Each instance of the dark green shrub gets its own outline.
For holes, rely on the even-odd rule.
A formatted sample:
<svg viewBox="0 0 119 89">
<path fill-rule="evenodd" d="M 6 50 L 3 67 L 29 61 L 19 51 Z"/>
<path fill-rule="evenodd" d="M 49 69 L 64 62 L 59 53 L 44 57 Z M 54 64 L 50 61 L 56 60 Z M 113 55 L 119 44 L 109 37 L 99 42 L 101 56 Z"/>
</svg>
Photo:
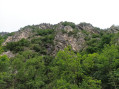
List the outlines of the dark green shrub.
<svg viewBox="0 0 119 89">
<path fill-rule="evenodd" d="M 4 40 L 0 35 L 0 47 L 4 41 Z"/>
<path fill-rule="evenodd" d="M 103 48 L 105 44 L 110 44 L 112 36 L 114 35 L 110 34 L 104 34 L 101 36 L 101 40 L 99 44 L 101 49 L 102 48 Z"/>
<path fill-rule="evenodd" d="M 87 53 L 93 53 L 98 51 L 98 47 L 88 46 L 88 48 L 86 50 Z"/>
<path fill-rule="evenodd" d="M 41 38 L 35 38 L 31 40 L 31 43 L 34 44 L 42 44 Z"/>
<path fill-rule="evenodd" d="M 99 34 L 92 34 L 92 38 L 96 38 L 100 36 Z"/>
<path fill-rule="evenodd" d="M 26 39 L 21 39 L 20 41 L 16 42 L 12 42 L 6 43 L 8 44 L 4 47 L 11 51 L 17 52 L 22 51 L 24 51 L 24 47 L 28 47 L 30 45 L 30 41 L 29 41 Z"/>
<path fill-rule="evenodd" d="M 25 47 L 29 46 L 30 43 L 31 42 L 26 39 L 21 39 L 20 42 L 19 40 L 17 44 L 20 46 L 27 46 Z"/>
<path fill-rule="evenodd" d="M 37 32 L 37 34 L 43 36 L 47 35 L 55 33 L 54 32 L 54 30 L 52 29 L 39 29 Z"/>
<path fill-rule="evenodd" d="M 48 35 L 43 37 L 42 36 L 41 41 L 45 43 L 49 43 L 53 44 L 54 36 L 55 35 Z"/>
<path fill-rule="evenodd" d="M 67 33 L 68 32 L 63 29 L 61 30 L 63 34 Z"/>
<path fill-rule="evenodd" d="M 86 36 L 84 39 L 87 41 L 91 40 L 90 39 L 90 37 Z"/>
<path fill-rule="evenodd" d="M 33 47 L 33 51 L 34 50 L 37 52 L 41 51 L 41 46 L 40 46 L 37 44 L 36 43 Z"/>
<path fill-rule="evenodd" d="M 82 34 L 83 33 L 87 35 L 89 35 L 89 34 L 86 30 L 82 30 Z"/>
<path fill-rule="evenodd" d="M 66 22 L 62 22 L 63 27 L 64 26 L 68 26 L 68 25 L 72 27 L 73 28 L 75 28 L 75 24 L 74 23 L 65 21 Z"/>
</svg>

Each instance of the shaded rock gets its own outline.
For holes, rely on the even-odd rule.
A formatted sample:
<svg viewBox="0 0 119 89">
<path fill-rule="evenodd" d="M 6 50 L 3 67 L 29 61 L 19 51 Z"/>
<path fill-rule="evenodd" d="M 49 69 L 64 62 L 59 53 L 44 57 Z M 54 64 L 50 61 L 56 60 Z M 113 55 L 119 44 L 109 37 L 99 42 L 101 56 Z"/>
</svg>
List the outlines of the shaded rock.
<svg viewBox="0 0 119 89">
<path fill-rule="evenodd" d="M 72 27 L 70 26 L 66 26 L 65 25 L 64 30 L 68 32 L 73 31 Z"/>
<path fill-rule="evenodd" d="M 6 55 L 10 58 L 15 57 L 15 53 L 14 55 L 11 51 L 6 51 L 8 52 L 4 52 L 0 55 L 3 56 L 1 55 Z"/>
<path fill-rule="evenodd" d="M 32 35 L 32 29 L 31 28 L 27 28 L 23 30 L 21 30 L 17 32 L 12 36 L 8 36 L 8 37 L 2 45 L 4 45 L 2 46 L 6 45 L 6 43 L 11 42 L 16 42 L 24 38 L 25 39 L 26 39 Z"/>
<path fill-rule="evenodd" d="M 89 33 L 99 33 L 99 30 L 96 30 L 95 27 L 94 28 L 91 24 L 87 23 L 79 23 L 81 24 L 77 25 L 77 28 L 80 30 L 84 30 L 88 32 Z"/>
<path fill-rule="evenodd" d="M 62 50 L 69 45 L 71 46 L 74 51 L 78 51 L 83 50 L 81 49 L 85 47 L 85 42 L 84 37 L 81 33 L 78 35 L 81 35 L 77 38 L 72 37 L 74 36 L 68 36 L 68 34 L 65 34 L 57 33 L 54 41 L 55 47 L 55 51 L 54 52 L 55 54 L 58 50 Z"/>
<path fill-rule="evenodd" d="M 108 30 L 107 28 L 107 32 L 112 33 L 118 33 L 119 31 L 119 26 L 112 25 Z"/>
</svg>

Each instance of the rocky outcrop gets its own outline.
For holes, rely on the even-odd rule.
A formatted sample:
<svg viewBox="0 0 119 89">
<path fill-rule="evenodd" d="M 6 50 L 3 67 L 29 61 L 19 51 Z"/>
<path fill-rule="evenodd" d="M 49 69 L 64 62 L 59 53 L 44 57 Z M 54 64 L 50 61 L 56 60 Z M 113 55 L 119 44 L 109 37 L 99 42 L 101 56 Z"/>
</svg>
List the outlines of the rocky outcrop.
<svg viewBox="0 0 119 89">
<path fill-rule="evenodd" d="M 3 52 L 0 56 L 5 55 L 6 55 L 10 58 L 14 57 L 16 55 L 14 54 L 10 51 L 6 51 L 8 52 Z"/>
<path fill-rule="evenodd" d="M 21 30 L 17 32 L 12 36 L 8 36 L 8 37 L 2 45 L 6 45 L 6 43 L 11 42 L 16 42 L 22 39 L 22 38 L 26 39 L 32 35 L 32 29 L 28 28 L 27 28 L 23 30 Z"/>
<path fill-rule="evenodd" d="M 59 49 L 63 49 L 69 45 L 71 45 L 72 49 L 76 51 L 78 51 L 83 50 L 81 49 L 85 46 L 85 42 L 84 37 L 81 37 L 77 39 L 72 36 L 68 36 L 67 34 L 62 34 L 64 35 L 57 34 L 59 35 L 56 35 L 54 42 L 55 40 L 55 50 L 58 51 Z"/>
<path fill-rule="evenodd" d="M 38 25 L 39 29 L 52 29 L 54 27 L 50 24 L 45 23 Z"/>
<path fill-rule="evenodd" d="M 69 32 L 72 32 L 74 29 L 70 26 L 64 26 L 60 24 L 59 23 L 59 27 L 58 25 L 56 29 L 57 29 L 56 35 L 54 40 L 55 48 L 54 53 L 55 53 L 59 50 L 61 49 L 62 50 L 69 45 L 71 46 L 74 51 L 78 51 L 82 50 L 85 46 L 85 39 L 84 41 L 85 36 L 80 32 L 77 33 L 78 37 L 76 39 L 73 35 L 71 36 L 68 35 Z M 63 28 L 67 33 L 65 34 L 64 35 L 61 31 Z"/>
<path fill-rule="evenodd" d="M 74 30 L 73 29 L 71 26 L 65 26 L 64 29 L 66 32 L 70 32 Z"/>
<path fill-rule="evenodd" d="M 96 30 L 95 27 L 94 28 L 91 24 L 87 23 L 81 23 L 77 25 L 77 28 L 80 30 L 84 30 L 88 32 L 89 33 L 95 33 L 93 34 L 98 33 L 99 33 L 99 30 Z"/>
<path fill-rule="evenodd" d="M 118 33 L 119 31 L 119 26 L 112 25 L 108 30 L 107 28 L 107 32 L 112 33 Z"/>
</svg>

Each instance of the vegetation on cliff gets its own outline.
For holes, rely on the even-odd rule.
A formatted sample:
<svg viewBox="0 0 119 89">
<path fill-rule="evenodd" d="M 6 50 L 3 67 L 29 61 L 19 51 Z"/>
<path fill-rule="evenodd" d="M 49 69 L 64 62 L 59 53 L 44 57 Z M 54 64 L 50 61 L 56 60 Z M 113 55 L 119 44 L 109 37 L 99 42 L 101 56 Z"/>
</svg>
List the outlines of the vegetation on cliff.
<svg viewBox="0 0 119 89">
<path fill-rule="evenodd" d="M 43 24 L 23 27 L 20 31 L 3 35 L 0 38 L 0 89 L 118 89 L 119 87 L 119 35 L 118 31 L 114 32 L 113 33 L 111 29 L 106 30 L 102 30 L 98 28 L 94 27 L 90 24 L 84 23 L 77 25 L 71 22 L 62 22 L 60 23 L 55 25 Z M 14 57 L 10 57 L 8 54 L 4 55 L 8 51 L 14 54 Z M 19 34 L 18 36 L 15 34 Z M 27 29 L 27 34 L 26 32 Z"/>
</svg>

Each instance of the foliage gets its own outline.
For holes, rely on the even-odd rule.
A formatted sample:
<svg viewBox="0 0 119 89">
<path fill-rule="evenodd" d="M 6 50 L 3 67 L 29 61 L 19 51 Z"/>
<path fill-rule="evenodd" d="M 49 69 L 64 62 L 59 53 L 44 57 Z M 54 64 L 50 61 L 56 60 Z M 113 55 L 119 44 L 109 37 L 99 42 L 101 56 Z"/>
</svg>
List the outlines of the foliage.
<svg viewBox="0 0 119 89">
<path fill-rule="evenodd" d="M 113 34 L 110 34 L 106 33 L 102 35 L 100 34 L 101 35 L 93 34 L 91 39 L 89 41 L 89 38 L 85 38 L 87 39 L 87 43 L 88 47 L 87 46 L 86 52 L 91 53 L 97 52 L 101 51 L 104 47 L 106 45 L 111 43 L 111 39 L 113 36 Z"/>
<path fill-rule="evenodd" d="M 3 72 L 8 70 L 9 60 L 5 54 L 4 56 L 0 56 L 0 72 Z"/>
<path fill-rule="evenodd" d="M 0 47 L 4 41 L 4 38 L 0 36 Z"/>
<path fill-rule="evenodd" d="M 82 30 L 82 33 L 86 34 L 84 35 L 89 35 L 89 34 L 86 30 Z"/>
<path fill-rule="evenodd" d="M 0 56 L 0 88 L 3 89 L 5 89 L 8 85 L 9 87 L 9 81 L 11 77 L 9 74 L 9 67 L 10 65 L 8 57 L 5 55 L 4 56 Z"/>
<path fill-rule="evenodd" d="M 24 46 L 27 47 L 29 46 L 30 42 L 26 39 L 21 39 L 20 41 L 16 42 L 10 42 L 6 44 L 8 45 L 4 46 L 11 51 L 15 52 L 24 51 Z"/>
<path fill-rule="evenodd" d="M 114 44 L 118 45 L 119 43 L 119 32 L 117 33 L 112 37 L 111 38 L 111 42 L 109 43 Z"/>
<path fill-rule="evenodd" d="M 75 28 L 75 24 L 74 23 L 65 21 L 66 22 L 62 22 L 63 27 L 64 26 L 68 26 L 68 25 L 72 27 L 73 28 Z"/>
<path fill-rule="evenodd" d="M 53 34 L 54 32 L 54 30 L 52 29 L 39 29 L 38 31 L 37 29 L 37 34 L 41 36 L 50 35 L 48 34 Z"/>
<path fill-rule="evenodd" d="M 63 29 L 61 30 L 64 35 L 65 33 L 66 35 L 67 31 Z"/>
<path fill-rule="evenodd" d="M 59 51 L 57 55 L 55 61 L 54 59 L 55 65 L 55 67 L 53 67 L 54 73 L 55 78 L 53 79 L 57 79 L 56 80 L 55 84 L 57 85 L 61 85 L 56 87 L 56 88 L 60 89 L 64 88 L 63 89 L 67 88 L 65 89 L 73 89 L 74 86 L 77 89 L 101 89 L 101 85 L 100 87 L 101 82 L 100 80 L 96 80 L 91 77 L 87 77 L 89 76 L 85 74 L 86 70 L 83 69 L 83 66 L 84 64 L 89 65 L 89 69 L 90 67 L 90 65 L 92 63 L 89 62 L 86 63 L 88 64 L 85 63 L 80 62 L 83 61 L 81 56 L 80 54 L 76 54 L 72 51 L 71 50 L 70 48 L 66 48 L 66 49 L 63 50 L 65 51 Z M 90 63 L 90 64 L 89 64 L 87 63 Z"/>
</svg>

